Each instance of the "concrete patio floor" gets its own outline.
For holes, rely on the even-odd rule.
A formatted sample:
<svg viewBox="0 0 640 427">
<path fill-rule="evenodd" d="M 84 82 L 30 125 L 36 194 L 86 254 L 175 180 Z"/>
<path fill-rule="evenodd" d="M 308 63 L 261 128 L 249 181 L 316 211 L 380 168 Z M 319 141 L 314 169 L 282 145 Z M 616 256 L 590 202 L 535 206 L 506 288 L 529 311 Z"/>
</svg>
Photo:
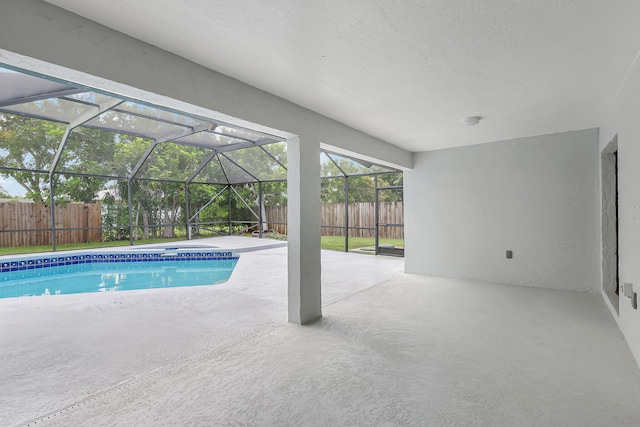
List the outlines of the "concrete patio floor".
<svg viewBox="0 0 640 427">
<path fill-rule="evenodd" d="M 78 294 L 44 297 L 0 299 L 0 426 L 19 424 L 59 410 L 165 367 L 185 362 L 233 344 L 261 330 L 287 321 L 287 255 L 286 242 L 268 239 L 237 237 L 218 237 L 179 243 L 148 245 L 153 246 L 188 246 L 211 245 L 234 250 L 240 254 L 240 259 L 229 281 L 215 286 L 188 287 L 106 293 Z M 328 304 L 395 276 L 403 270 L 403 259 L 323 251 L 323 303 Z"/>
<path fill-rule="evenodd" d="M 215 286 L 92 295 L 71 295 L 61 298 L 0 300 L 0 361 L 0 424 L 123 426 L 164 425 L 280 425 L 303 426 L 336 425 L 638 426 L 640 419 L 640 371 L 600 295 L 508 286 L 403 274 L 403 260 L 323 251 L 324 319 L 306 327 L 286 323 L 286 247 L 251 251 L 250 243 L 235 239 L 225 240 L 224 247 L 246 248 L 229 283 Z"/>
</svg>

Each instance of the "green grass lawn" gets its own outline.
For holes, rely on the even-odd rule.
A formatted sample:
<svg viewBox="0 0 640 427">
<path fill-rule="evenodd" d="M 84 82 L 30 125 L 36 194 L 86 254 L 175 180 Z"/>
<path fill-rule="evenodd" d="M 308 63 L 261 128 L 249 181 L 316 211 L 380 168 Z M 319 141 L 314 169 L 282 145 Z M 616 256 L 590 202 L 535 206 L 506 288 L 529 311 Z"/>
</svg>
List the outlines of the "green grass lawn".
<svg viewBox="0 0 640 427">
<path fill-rule="evenodd" d="M 96 242 L 72 244 L 57 244 L 57 251 L 74 250 L 96 248 L 101 248 L 125 246 L 129 246 L 129 240 L 125 241 L 118 241 Z M 52 250 L 51 245 L 43 245 L 41 246 L 17 247 L 0 247 L 0 255 L 22 254 L 40 252 L 48 252 Z M 134 245 L 169 242 L 173 241 L 184 240 L 183 236 L 174 238 L 162 238 L 142 240 L 134 241 Z"/>
<path fill-rule="evenodd" d="M 107 242 L 97 242 L 73 244 L 57 244 L 57 251 L 76 250 L 128 246 L 130 241 L 109 241 Z M 42 245 L 40 246 L 18 247 L 0 247 L 0 255 L 26 254 L 28 253 L 47 252 L 51 251 L 51 245 Z M 344 237 L 336 236 L 321 236 L 321 245 L 322 249 L 344 251 Z M 349 237 L 349 250 L 374 246 L 375 240 L 372 238 Z M 134 241 L 134 245 L 170 242 L 175 241 L 185 240 L 184 236 L 174 238 L 162 238 Z M 389 244 L 403 247 L 404 241 L 400 239 L 380 239 L 380 244 Z"/>
<path fill-rule="evenodd" d="M 344 251 L 345 243 L 345 238 L 340 236 L 321 236 L 321 245 L 322 249 L 334 250 L 339 251 Z M 358 249 L 358 248 L 374 246 L 375 244 L 375 238 L 349 237 L 349 250 Z M 388 244 L 398 246 L 404 246 L 404 241 L 400 239 L 380 239 L 380 244 Z"/>
</svg>

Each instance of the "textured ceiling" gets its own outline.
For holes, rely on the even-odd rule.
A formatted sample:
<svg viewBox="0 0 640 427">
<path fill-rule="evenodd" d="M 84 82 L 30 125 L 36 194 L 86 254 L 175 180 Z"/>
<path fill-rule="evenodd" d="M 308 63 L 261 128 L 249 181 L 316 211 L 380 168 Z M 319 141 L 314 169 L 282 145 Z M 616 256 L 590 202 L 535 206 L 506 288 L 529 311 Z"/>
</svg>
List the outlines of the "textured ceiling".
<svg viewBox="0 0 640 427">
<path fill-rule="evenodd" d="M 48 0 L 52 3 L 95 21 L 284 98 L 411 151 L 419 151 L 594 127 L 598 126 L 640 48 L 640 0 L 545 0 L 525 1 L 493 0 L 349 0 L 274 0 L 266 1 L 244 0 Z M 484 118 L 478 126 L 466 127 L 459 120 L 476 114 Z"/>
</svg>

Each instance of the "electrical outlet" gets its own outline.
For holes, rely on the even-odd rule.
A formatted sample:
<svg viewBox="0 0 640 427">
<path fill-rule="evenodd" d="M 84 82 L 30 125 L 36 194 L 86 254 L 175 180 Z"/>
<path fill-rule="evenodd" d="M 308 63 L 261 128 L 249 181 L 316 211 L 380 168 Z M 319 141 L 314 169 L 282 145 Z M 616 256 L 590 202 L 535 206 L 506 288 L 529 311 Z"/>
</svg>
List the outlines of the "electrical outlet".
<svg viewBox="0 0 640 427">
<path fill-rule="evenodd" d="M 512 259 L 513 257 L 513 251 L 511 250 L 507 250 L 506 253 L 506 258 L 508 259 Z"/>
</svg>

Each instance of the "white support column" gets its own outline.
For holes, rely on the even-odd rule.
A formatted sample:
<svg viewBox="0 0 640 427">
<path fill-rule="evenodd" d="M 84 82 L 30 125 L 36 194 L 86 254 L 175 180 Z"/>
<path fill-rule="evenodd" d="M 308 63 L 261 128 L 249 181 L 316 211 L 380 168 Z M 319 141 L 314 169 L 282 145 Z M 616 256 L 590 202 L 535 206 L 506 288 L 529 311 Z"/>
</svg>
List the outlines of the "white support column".
<svg viewBox="0 0 640 427">
<path fill-rule="evenodd" d="M 287 139 L 288 180 L 288 322 L 303 324 L 310 323 L 322 317 L 321 304 L 321 269 L 320 238 L 321 234 L 320 165 L 320 142 L 309 139 L 302 141 L 297 137 Z"/>
</svg>

